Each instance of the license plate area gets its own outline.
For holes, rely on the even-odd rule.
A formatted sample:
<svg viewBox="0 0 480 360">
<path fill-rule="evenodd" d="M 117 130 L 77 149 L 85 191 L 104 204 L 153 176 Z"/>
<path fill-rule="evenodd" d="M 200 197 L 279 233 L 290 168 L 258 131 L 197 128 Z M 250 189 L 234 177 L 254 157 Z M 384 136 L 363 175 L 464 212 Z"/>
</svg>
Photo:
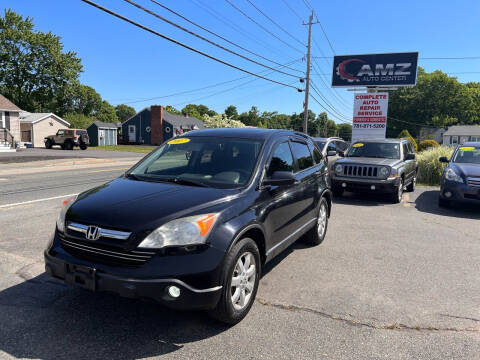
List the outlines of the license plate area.
<svg viewBox="0 0 480 360">
<path fill-rule="evenodd" d="M 65 263 L 65 280 L 67 283 L 75 285 L 95 292 L 96 286 L 96 269 L 90 267 L 78 265 L 71 264 Z"/>
</svg>

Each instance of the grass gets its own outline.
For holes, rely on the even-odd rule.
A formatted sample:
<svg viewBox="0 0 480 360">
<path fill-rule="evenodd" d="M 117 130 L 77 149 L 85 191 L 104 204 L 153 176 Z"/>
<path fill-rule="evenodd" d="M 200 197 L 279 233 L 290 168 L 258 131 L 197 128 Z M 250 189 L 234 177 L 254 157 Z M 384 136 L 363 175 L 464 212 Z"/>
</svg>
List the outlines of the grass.
<svg viewBox="0 0 480 360">
<path fill-rule="evenodd" d="M 149 153 L 156 148 L 156 146 L 152 146 L 126 145 L 118 145 L 114 146 L 102 146 L 94 147 L 93 149 L 103 150 L 110 151 L 119 151 L 128 152 L 145 153 Z"/>
<path fill-rule="evenodd" d="M 428 185 L 439 185 L 441 178 L 443 170 L 446 165 L 440 162 L 439 158 L 443 156 L 450 158 L 454 148 L 444 146 L 440 146 L 440 147 L 428 149 L 418 153 L 417 159 L 419 171 L 418 172 L 417 182 L 421 184 Z"/>
</svg>

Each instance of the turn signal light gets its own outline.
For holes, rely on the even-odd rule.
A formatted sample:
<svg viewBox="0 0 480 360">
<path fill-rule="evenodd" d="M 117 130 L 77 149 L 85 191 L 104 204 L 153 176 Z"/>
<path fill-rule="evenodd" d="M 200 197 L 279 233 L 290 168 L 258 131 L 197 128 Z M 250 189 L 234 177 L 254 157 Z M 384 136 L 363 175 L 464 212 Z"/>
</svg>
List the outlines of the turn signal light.
<svg viewBox="0 0 480 360">
<path fill-rule="evenodd" d="M 196 221 L 197 224 L 200 230 L 201 237 L 202 236 L 206 236 L 209 232 L 215 220 L 216 216 L 216 214 L 209 214 L 206 216 Z"/>
</svg>

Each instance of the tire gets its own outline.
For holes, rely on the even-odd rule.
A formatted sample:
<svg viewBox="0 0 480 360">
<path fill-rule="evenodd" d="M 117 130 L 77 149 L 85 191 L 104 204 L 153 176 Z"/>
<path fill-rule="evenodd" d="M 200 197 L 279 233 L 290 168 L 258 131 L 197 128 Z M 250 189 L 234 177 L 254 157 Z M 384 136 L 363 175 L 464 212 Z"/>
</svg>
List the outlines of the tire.
<svg viewBox="0 0 480 360">
<path fill-rule="evenodd" d="M 338 198 L 343 196 L 344 190 L 343 188 L 337 186 L 333 186 L 332 188 L 332 192 L 334 197 L 338 197 Z"/>
<path fill-rule="evenodd" d="M 450 201 L 448 200 L 442 199 L 444 198 L 439 197 L 438 202 L 438 206 L 444 208 L 451 208 L 452 205 Z"/>
<path fill-rule="evenodd" d="M 404 180 L 402 179 L 400 179 L 400 183 L 398 188 L 395 192 L 390 195 L 391 201 L 392 203 L 396 204 L 401 203 L 403 195 L 404 185 Z"/>
<path fill-rule="evenodd" d="M 219 301 L 215 308 L 209 311 L 209 315 L 215 319 L 224 323 L 233 325 L 239 322 L 246 316 L 253 304 L 257 292 L 261 271 L 261 262 L 259 250 L 257 245 L 251 238 L 244 238 L 234 245 L 227 255 L 224 263 L 223 274 L 222 293 Z M 252 274 L 242 273 L 238 272 L 243 270 L 238 264 L 242 262 L 243 266 L 246 262 L 246 256 L 249 256 L 249 268 Z M 231 285 L 234 279 L 239 282 L 238 286 Z M 242 305 L 242 296 L 245 302 Z M 254 267 L 252 271 L 252 259 Z M 233 296 L 238 297 L 235 301 Z"/>
<path fill-rule="evenodd" d="M 51 149 L 53 145 L 51 140 L 47 140 L 45 143 L 45 148 L 47 149 Z"/>
<path fill-rule="evenodd" d="M 74 147 L 72 142 L 70 141 L 66 141 L 63 146 L 63 149 L 68 150 L 73 150 Z"/>
<path fill-rule="evenodd" d="M 417 172 L 416 172 L 413 178 L 411 183 L 406 187 L 406 191 L 409 192 L 414 192 L 416 186 Z"/>
<path fill-rule="evenodd" d="M 328 207 L 329 209 L 328 203 L 325 197 L 322 197 L 320 201 L 318 213 L 317 220 L 314 227 L 308 231 L 305 235 L 305 242 L 310 245 L 318 245 L 322 243 L 326 235 L 328 226 Z"/>
<path fill-rule="evenodd" d="M 81 150 L 86 150 L 87 149 L 87 145 L 83 144 L 81 144 L 80 147 Z"/>
</svg>

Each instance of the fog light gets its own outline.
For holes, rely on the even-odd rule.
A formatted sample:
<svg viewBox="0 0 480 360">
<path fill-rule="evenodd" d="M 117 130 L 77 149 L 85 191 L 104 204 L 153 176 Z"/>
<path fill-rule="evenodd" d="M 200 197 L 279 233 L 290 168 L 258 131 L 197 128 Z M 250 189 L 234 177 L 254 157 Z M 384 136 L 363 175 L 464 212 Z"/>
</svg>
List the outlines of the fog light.
<svg viewBox="0 0 480 360">
<path fill-rule="evenodd" d="M 342 187 L 345 188 L 347 187 L 347 184 L 346 183 L 342 183 Z"/>
<path fill-rule="evenodd" d="M 168 294 L 173 298 L 178 298 L 180 296 L 181 290 L 176 286 L 169 286 L 168 289 Z"/>
<path fill-rule="evenodd" d="M 448 191 L 444 193 L 445 197 L 450 198 L 452 195 L 453 194 L 449 191 Z"/>
<path fill-rule="evenodd" d="M 376 189 L 375 185 L 371 185 L 371 190 L 375 190 Z"/>
</svg>

